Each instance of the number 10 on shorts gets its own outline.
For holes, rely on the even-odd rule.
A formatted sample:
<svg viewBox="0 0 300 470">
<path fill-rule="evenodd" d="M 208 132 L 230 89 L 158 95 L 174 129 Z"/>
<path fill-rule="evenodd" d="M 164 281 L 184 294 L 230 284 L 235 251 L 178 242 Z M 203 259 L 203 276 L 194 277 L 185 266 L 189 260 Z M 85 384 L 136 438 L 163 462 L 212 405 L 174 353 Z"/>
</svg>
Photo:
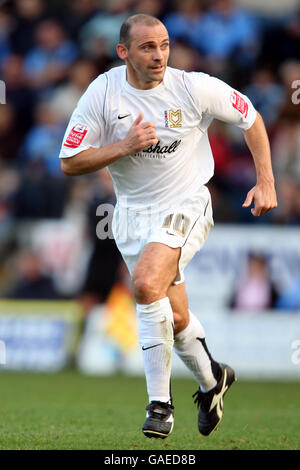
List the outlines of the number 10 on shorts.
<svg viewBox="0 0 300 470">
<path fill-rule="evenodd" d="M 181 213 L 177 213 L 176 215 L 172 214 L 167 215 L 164 220 L 162 226 L 162 228 L 168 229 L 172 226 L 173 231 L 180 235 L 180 236 L 185 237 L 185 236 L 190 225 L 190 218 Z"/>
</svg>

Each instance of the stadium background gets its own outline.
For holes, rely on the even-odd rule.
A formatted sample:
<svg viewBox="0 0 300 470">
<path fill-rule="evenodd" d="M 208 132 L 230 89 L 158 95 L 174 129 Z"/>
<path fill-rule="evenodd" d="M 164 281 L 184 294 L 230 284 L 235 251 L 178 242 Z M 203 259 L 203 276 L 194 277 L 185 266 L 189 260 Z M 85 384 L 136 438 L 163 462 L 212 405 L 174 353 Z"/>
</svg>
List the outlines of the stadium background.
<svg viewBox="0 0 300 470">
<path fill-rule="evenodd" d="M 215 175 L 209 185 L 213 200 L 215 226 L 202 253 L 193 260 L 186 273 L 191 309 L 201 318 L 206 330 L 209 344 L 216 357 L 230 362 L 243 379 L 300 380 L 300 109 L 298 88 L 300 84 L 300 12 L 298 2 L 271 0 L 264 1 L 194 0 L 112 0 L 108 1 L 76 0 L 72 1 L 18 0 L 0 2 L 0 77 L 5 86 L 5 100 L 0 96 L 0 367 L 4 381 L 5 371 L 32 372 L 57 372 L 71 369 L 102 377 L 121 372 L 128 376 L 143 375 L 140 355 L 137 344 L 135 315 L 128 275 L 112 240 L 100 240 L 96 233 L 96 225 L 106 220 L 100 204 L 114 204 L 114 195 L 110 179 L 105 171 L 90 175 L 70 178 L 61 173 L 58 155 L 67 122 L 80 96 L 94 77 L 119 63 L 115 51 L 120 25 L 127 16 L 134 13 L 149 13 L 159 17 L 167 25 L 172 43 L 169 65 L 174 67 L 205 72 L 216 76 L 248 95 L 265 120 L 271 144 L 279 207 L 263 218 L 255 218 L 241 206 L 247 192 L 255 182 L 253 163 L 239 130 L 216 121 L 211 126 L 209 135 L 215 158 Z M 180 377 L 187 373 L 174 357 L 174 375 Z"/>
</svg>

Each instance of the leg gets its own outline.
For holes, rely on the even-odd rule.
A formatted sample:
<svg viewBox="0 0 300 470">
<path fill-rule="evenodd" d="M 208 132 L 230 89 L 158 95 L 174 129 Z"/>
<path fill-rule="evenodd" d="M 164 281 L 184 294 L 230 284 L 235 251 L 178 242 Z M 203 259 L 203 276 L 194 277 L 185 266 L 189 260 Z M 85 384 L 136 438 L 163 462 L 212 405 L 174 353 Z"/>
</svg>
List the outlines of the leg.
<svg viewBox="0 0 300 470">
<path fill-rule="evenodd" d="M 195 400 L 199 408 L 198 417 L 198 428 L 200 433 L 206 436 L 216 429 L 223 415 L 223 403 L 224 395 L 235 379 L 235 373 L 230 367 L 224 364 L 220 364 L 213 360 L 206 345 L 204 329 L 198 319 L 188 309 L 187 298 L 184 283 L 170 287 L 168 293 L 174 314 L 174 318 L 178 317 L 177 328 L 174 339 L 174 349 L 177 354 L 191 371 L 199 384 L 199 390 L 194 394 Z"/>
<path fill-rule="evenodd" d="M 132 280 L 135 299 L 138 304 L 149 304 L 166 297 L 169 297 L 173 312 L 174 324 L 174 333 L 176 334 L 187 326 L 189 321 L 188 302 L 184 283 L 173 286 L 172 282 L 176 277 L 181 248 L 171 248 L 166 245 L 158 243 L 149 243 L 145 248 L 139 261 L 134 271 Z"/>
<path fill-rule="evenodd" d="M 178 262 L 180 255 L 181 248 L 172 248 L 166 245 L 159 243 L 148 243 L 145 247 L 134 270 L 132 278 L 133 290 L 136 302 L 142 304 L 149 304 L 167 296 L 168 288 L 176 277 L 178 266 Z"/>
<path fill-rule="evenodd" d="M 216 385 L 220 372 L 218 364 L 212 358 L 205 343 L 205 332 L 198 318 L 189 311 L 185 283 L 170 286 L 168 293 L 174 316 L 174 320 L 177 319 L 176 327 L 174 329 L 174 349 L 177 354 L 191 371 L 195 377 L 202 391 L 207 391 L 211 389 Z"/>
<path fill-rule="evenodd" d="M 149 402 L 147 409 L 147 417 L 142 429 L 146 436 L 164 438 L 172 431 L 173 423 L 173 407 L 171 402 L 170 391 L 171 359 L 174 339 L 173 324 L 173 312 L 167 294 L 169 286 L 176 276 L 180 249 L 174 249 L 159 243 L 149 243 L 143 251 L 133 273 L 132 280 L 134 294 L 137 304 L 138 326 L 138 335 L 142 350 Z"/>
<path fill-rule="evenodd" d="M 174 285 L 174 284 L 169 287 L 167 294 L 169 298 L 173 312 L 174 322 L 174 335 L 176 336 L 179 332 L 183 330 L 188 326 L 189 322 L 189 317 L 188 300 L 184 283 L 180 283 L 182 284 Z"/>
<path fill-rule="evenodd" d="M 176 275 L 180 249 L 173 249 L 166 245 L 159 243 L 149 243 L 144 249 L 134 270 L 132 277 L 133 291 L 137 305 L 138 327 L 138 334 L 143 356 L 149 401 L 170 402 L 170 386 L 171 360 L 174 338 L 173 326 L 174 322 L 172 309 L 167 294 L 169 286 Z"/>
</svg>

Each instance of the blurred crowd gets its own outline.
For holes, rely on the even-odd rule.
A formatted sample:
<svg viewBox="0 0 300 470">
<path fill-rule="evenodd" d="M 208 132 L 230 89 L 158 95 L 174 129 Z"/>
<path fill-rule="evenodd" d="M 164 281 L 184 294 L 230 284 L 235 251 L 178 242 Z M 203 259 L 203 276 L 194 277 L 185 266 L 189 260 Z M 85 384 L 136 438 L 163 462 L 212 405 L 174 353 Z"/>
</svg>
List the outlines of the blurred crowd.
<svg viewBox="0 0 300 470">
<path fill-rule="evenodd" d="M 261 219 L 252 217 L 250 211 L 241 207 L 247 192 L 255 182 L 255 173 L 252 160 L 239 129 L 214 120 L 209 135 L 215 158 L 215 176 L 209 185 L 213 198 L 215 222 L 258 223 L 296 225 L 300 223 L 300 94 L 300 34 L 300 11 L 289 11 L 285 15 L 275 16 L 270 12 L 264 14 L 241 7 L 238 1 L 223 0 L 1 0 L 0 5 L 0 77 L 6 87 L 6 104 L 0 104 L 0 295 L 9 295 L 15 298 L 33 297 L 32 290 L 42 298 L 72 296 L 81 292 L 87 303 L 105 299 L 111 285 L 124 275 L 121 259 L 111 241 L 99 241 L 95 235 L 96 209 L 101 202 L 115 203 L 110 180 L 105 172 L 81 177 L 68 178 L 61 171 L 58 156 L 66 125 L 78 100 L 89 84 L 96 76 L 119 63 L 115 50 L 121 23 L 132 13 L 147 13 L 160 18 L 168 29 L 171 41 L 170 66 L 187 70 L 202 71 L 220 78 L 247 95 L 264 118 L 270 137 L 279 203 L 278 208 Z M 38 261 L 35 250 L 29 250 L 26 235 L 37 222 L 50 220 L 72 220 L 77 222 L 85 246 L 89 246 L 90 252 L 78 275 L 81 280 L 74 291 L 56 293 L 52 278 Z M 111 268 L 104 281 L 99 274 L 101 264 Z M 106 256 L 114 262 L 102 262 Z"/>
</svg>

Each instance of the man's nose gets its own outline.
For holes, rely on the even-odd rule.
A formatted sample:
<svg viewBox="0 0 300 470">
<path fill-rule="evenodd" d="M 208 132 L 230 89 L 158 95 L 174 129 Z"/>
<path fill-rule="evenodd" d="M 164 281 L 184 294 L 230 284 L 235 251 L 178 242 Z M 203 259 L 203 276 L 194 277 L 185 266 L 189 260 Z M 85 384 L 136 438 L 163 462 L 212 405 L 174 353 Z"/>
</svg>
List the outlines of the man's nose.
<svg viewBox="0 0 300 470">
<path fill-rule="evenodd" d="M 156 48 L 153 52 L 153 56 L 154 60 L 161 60 L 163 57 L 162 50 L 161 52 L 160 48 Z"/>
</svg>

